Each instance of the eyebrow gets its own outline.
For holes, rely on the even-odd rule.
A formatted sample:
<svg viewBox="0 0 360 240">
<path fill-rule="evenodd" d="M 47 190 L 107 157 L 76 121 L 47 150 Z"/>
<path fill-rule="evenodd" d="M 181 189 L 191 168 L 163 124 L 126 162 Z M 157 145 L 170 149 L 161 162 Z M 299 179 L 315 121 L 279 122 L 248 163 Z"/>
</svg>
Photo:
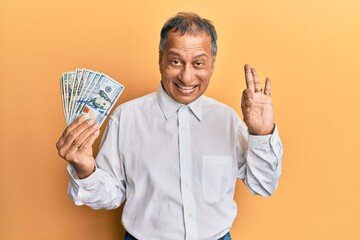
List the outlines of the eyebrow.
<svg viewBox="0 0 360 240">
<path fill-rule="evenodd" d="M 168 54 L 169 55 L 181 57 L 181 54 L 175 51 L 171 50 L 170 50 Z M 209 56 L 205 53 L 201 53 L 196 55 L 195 54 L 194 58 L 207 57 Z"/>
</svg>

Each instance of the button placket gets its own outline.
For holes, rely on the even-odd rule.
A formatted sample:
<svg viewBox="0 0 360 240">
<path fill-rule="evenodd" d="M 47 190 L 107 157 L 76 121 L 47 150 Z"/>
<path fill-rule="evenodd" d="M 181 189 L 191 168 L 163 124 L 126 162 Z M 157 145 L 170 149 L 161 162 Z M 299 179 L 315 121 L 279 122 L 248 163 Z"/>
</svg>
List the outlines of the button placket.
<svg viewBox="0 0 360 240">
<path fill-rule="evenodd" d="M 192 188 L 191 181 L 192 178 L 191 173 L 192 172 L 191 145 L 190 130 L 189 125 L 190 109 L 186 106 L 184 106 L 179 109 L 178 113 L 179 147 L 180 166 L 181 186 L 181 191 L 183 202 L 183 213 L 185 223 L 186 239 L 198 239 L 198 234 L 196 222 L 195 201 Z"/>
</svg>

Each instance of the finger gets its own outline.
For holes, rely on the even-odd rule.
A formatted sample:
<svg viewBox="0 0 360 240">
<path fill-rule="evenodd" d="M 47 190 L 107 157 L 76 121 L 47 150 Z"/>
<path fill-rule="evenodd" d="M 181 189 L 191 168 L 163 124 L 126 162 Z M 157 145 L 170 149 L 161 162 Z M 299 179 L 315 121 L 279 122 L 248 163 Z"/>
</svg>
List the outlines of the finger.
<svg viewBox="0 0 360 240">
<path fill-rule="evenodd" d="M 251 68 L 251 72 L 253 76 L 254 84 L 255 93 L 256 92 L 262 92 L 261 82 L 260 81 L 255 68 Z"/>
<path fill-rule="evenodd" d="M 253 93 L 255 88 L 254 86 L 254 82 L 253 75 L 251 71 L 250 65 L 246 64 L 245 63 L 244 68 L 246 84 L 247 88 L 251 90 Z"/>
<path fill-rule="evenodd" d="M 96 131 L 89 135 L 85 141 L 84 141 L 79 149 L 79 151 L 81 151 L 85 149 L 87 149 L 91 147 L 92 147 L 93 144 L 100 134 L 100 130 L 98 128 Z"/>
<path fill-rule="evenodd" d="M 270 96 L 271 94 L 271 79 L 267 77 L 265 83 L 265 85 L 264 94 Z"/>
<path fill-rule="evenodd" d="M 250 108 L 253 102 L 253 94 L 251 90 L 249 89 L 245 89 L 243 92 L 242 100 L 241 105 L 243 109 L 244 110 Z"/>
<path fill-rule="evenodd" d="M 94 119 L 89 119 L 91 120 L 88 120 L 79 125 L 79 126 L 69 133 L 65 141 L 64 145 L 70 146 L 70 145 L 78 148 L 83 142 L 86 138 L 86 136 L 97 130 L 98 125 L 96 123 Z"/>
<path fill-rule="evenodd" d="M 95 124 L 95 121 L 92 119 L 88 120 L 87 121 L 85 117 L 80 117 L 77 119 L 65 129 L 62 139 L 62 148 L 66 149 L 70 148 L 76 138 L 88 128 Z M 75 142 L 73 146 L 76 148 L 77 147 L 82 143 L 79 143 Z"/>
<path fill-rule="evenodd" d="M 57 147 L 58 148 L 62 146 L 68 137 L 69 134 L 80 125 L 86 120 L 85 116 L 82 115 L 79 117 L 68 126 L 67 126 L 62 134 L 62 135 L 58 141 L 56 145 Z"/>
<path fill-rule="evenodd" d="M 82 132 L 77 138 L 75 138 L 71 144 L 72 147 L 78 148 L 82 147 L 89 137 L 91 137 L 94 133 L 99 132 L 99 130 L 100 126 L 98 124 L 94 124 L 90 127 L 89 127 Z M 88 147 L 87 145 L 83 147 L 86 148 Z"/>
<path fill-rule="evenodd" d="M 66 139 L 62 146 L 58 148 L 58 152 L 61 157 L 68 161 L 69 161 L 73 160 L 74 154 L 78 152 L 82 145 L 90 135 L 97 131 L 98 131 L 100 126 L 96 124 L 94 120 L 90 120 L 84 122 L 71 132 L 68 134 Z"/>
</svg>

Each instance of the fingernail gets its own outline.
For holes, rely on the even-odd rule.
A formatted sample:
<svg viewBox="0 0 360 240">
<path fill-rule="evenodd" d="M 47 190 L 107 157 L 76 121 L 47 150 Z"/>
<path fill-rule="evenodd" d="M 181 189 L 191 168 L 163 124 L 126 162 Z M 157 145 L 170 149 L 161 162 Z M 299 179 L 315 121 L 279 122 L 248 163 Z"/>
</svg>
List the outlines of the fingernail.
<svg viewBox="0 0 360 240">
<path fill-rule="evenodd" d="M 96 122 L 95 121 L 94 119 L 90 119 L 86 122 L 90 125 L 92 125 Z"/>
<path fill-rule="evenodd" d="M 79 121 L 81 122 L 85 121 L 85 116 L 81 115 L 79 117 Z"/>
</svg>

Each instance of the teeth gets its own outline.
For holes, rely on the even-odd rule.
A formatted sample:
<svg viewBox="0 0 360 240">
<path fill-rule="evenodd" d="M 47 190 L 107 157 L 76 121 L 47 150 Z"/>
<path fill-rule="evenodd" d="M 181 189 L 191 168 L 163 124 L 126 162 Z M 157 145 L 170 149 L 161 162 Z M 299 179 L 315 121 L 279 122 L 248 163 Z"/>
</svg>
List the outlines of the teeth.
<svg viewBox="0 0 360 240">
<path fill-rule="evenodd" d="M 180 85 L 177 84 L 177 86 L 183 90 L 190 90 L 195 88 L 195 86 L 190 86 L 188 87 Z"/>
</svg>

